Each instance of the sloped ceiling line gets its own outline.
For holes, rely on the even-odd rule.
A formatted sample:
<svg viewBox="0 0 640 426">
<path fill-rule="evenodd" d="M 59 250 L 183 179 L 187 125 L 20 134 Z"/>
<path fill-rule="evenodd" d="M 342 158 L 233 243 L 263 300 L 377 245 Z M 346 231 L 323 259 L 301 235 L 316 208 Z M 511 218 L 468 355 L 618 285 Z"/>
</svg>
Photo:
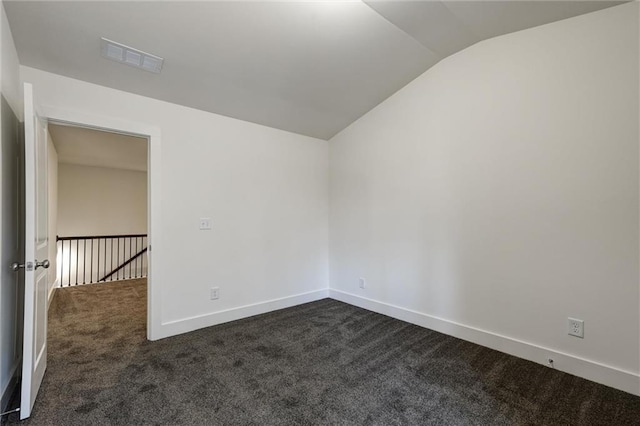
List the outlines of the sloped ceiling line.
<svg viewBox="0 0 640 426">
<path fill-rule="evenodd" d="M 510 1 L 383 1 L 379 0 L 345 1 L 236 2 L 128 1 L 118 2 L 17 1 L 3 0 L 21 64 L 68 77 L 221 115 L 322 139 L 329 139 L 444 58 L 484 39 L 617 5 L 625 1 L 575 0 L 542 1 L 532 0 Z M 165 64 L 161 74 L 153 74 L 103 58 L 100 54 L 101 36 L 165 57 Z"/>
<path fill-rule="evenodd" d="M 441 59 L 446 57 L 475 43 L 480 37 L 476 34 L 461 21 L 457 17 L 447 6 L 445 2 L 439 1 L 391 1 L 368 0 L 364 2 L 386 20 L 416 40 Z"/>
</svg>

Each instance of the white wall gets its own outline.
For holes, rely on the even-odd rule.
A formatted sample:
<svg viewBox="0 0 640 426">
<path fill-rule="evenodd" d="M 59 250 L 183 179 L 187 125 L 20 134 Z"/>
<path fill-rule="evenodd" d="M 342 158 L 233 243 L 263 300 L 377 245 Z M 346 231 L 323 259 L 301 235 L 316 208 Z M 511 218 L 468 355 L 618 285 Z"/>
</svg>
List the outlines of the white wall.
<svg viewBox="0 0 640 426">
<path fill-rule="evenodd" d="M 12 190 L 17 188 L 12 185 L 16 182 L 11 178 L 14 174 L 15 159 L 13 157 L 17 148 L 13 139 L 18 129 L 18 121 L 22 116 L 22 105 L 19 94 L 18 59 L 3 5 L 0 1 L 0 84 L 1 94 L 8 101 L 0 106 L 2 145 L 0 152 L 0 174 L 3 178 L 0 190 L 0 266 L 0 412 L 4 407 L 12 389 L 21 354 L 19 346 L 21 341 L 18 334 L 21 312 L 17 303 L 21 294 L 16 281 L 16 275 L 7 268 L 10 263 L 16 260 L 15 215 Z"/>
<path fill-rule="evenodd" d="M 47 130 L 48 148 L 48 209 L 49 255 L 50 267 L 48 271 L 49 277 L 49 292 L 50 298 L 53 294 L 53 290 L 56 286 L 57 270 L 57 253 L 56 242 L 58 218 L 58 155 L 50 133 Z"/>
<path fill-rule="evenodd" d="M 58 235 L 65 236 L 107 235 L 143 233 L 147 233 L 147 173 L 138 171 L 60 163 L 58 170 Z"/>
<path fill-rule="evenodd" d="M 481 42 L 441 62 L 330 140 L 330 280 L 333 297 L 394 315 L 542 363 L 553 353 L 558 368 L 639 394 L 639 330 L 638 3 L 632 3 Z M 568 316 L 585 320 L 585 339 L 567 336 Z M 367 278 L 367 289 L 358 288 L 358 277 Z"/>
<path fill-rule="evenodd" d="M 20 121 L 22 121 L 23 111 L 22 93 L 19 78 L 19 64 L 17 52 L 15 46 L 4 8 L 2 5 L 2 14 L 0 27 L 1 33 L 1 45 L 2 49 L 1 54 L 0 71 L 1 89 L 3 94 L 14 111 Z"/>
<path fill-rule="evenodd" d="M 154 236 L 152 257 L 160 272 L 152 277 L 152 286 L 159 289 L 159 299 L 151 299 L 156 311 L 160 312 L 160 325 L 156 337 L 166 336 L 261 311 L 326 296 L 328 284 L 328 143 L 323 141 L 139 96 L 28 68 L 21 67 L 21 78 L 33 84 L 36 102 L 43 106 L 158 127 L 161 132 L 161 233 Z M 205 232 L 198 229 L 199 217 L 211 217 L 213 229 Z M 220 300 L 208 300 L 212 286 L 220 287 Z"/>
</svg>

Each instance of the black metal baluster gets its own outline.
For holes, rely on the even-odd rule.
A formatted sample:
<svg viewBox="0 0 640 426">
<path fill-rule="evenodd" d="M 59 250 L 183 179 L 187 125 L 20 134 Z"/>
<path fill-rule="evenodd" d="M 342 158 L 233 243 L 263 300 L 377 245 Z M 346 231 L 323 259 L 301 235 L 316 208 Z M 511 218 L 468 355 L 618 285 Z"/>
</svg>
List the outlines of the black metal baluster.
<svg viewBox="0 0 640 426">
<path fill-rule="evenodd" d="M 90 283 L 93 283 L 93 265 L 94 261 L 93 252 L 94 240 L 92 237 L 91 242 L 91 251 L 90 262 L 91 260 L 90 269 Z"/>
<path fill-rule="evenodd" d="M 81 277 L 79 280 L 78 284 L 84 284 L 84 277 Z M 78 239 L 77 242 L 79 246 L 80 241 L 84 241 L 82 239 Z M 83 261 L 83 276 L 84 274 L 84 259 Z M 78 270 L 79 268 L 79 261 L 78 263 Z M 79 250 L 78 251 L 79 253 Z"/>
<path fill-rule="evenodd" d="M 76 272 L 75 285 L 78 285 L 78 275 L 79 251 L 79 240 L 76 240 L 76 265 L 75 263 L 76 268 Z"/>
<path fill-rule="evenodd" d="M 126 238 L 123 238 L 123 259 L 120 265 L 124 265 L 123 267 L 122 276 L 123 279 L 126 279 L 126 265 L 123 263 L 128 259 L 126 251 Z"/>
<path fill-rule="evenodd" d="M 117 257 L 116 268 L 121 265 L 120 248 L 120 243 L 121 239 L 119 237 L 118 240 L 118 253 Z M 118 270 L 116 274 L 116 281 L 120 279 L 120 270 Z"/>
<path fill-rule="evenodd" d="M 118 236 L 118 251 L 117 258 L 115 266 L 117 269 L 120 264 L 121 266 L 121 256 L 120 252 L 121 240 Z M 120 280 L 120 270 L 118 270 L 118 271 L 116 274 L 116 281 Z"/>
<path fill-rule="evenodd" d="M 68 286 L 71 286 L 71 262 L 72 244 L 72 240 L 69 240 L 69 256 L 68 267 L 69 273 Z"/>
<path fill-rule="evenodd" d="M 122 255 L 121 259 L 118 264 L 118 267 L 122 266 L 126 257 L 126 245 L 125 243 L 126 241 L 123 237 L 122 248 Z M 126 267 L 123 267 L 122 270 L 122 276 L 120 277 L 121 281 L 123 279 L 125 279 Z"/>
<path fill-rule="evenodd" d="M 136 256 L 136 278 L 140 278 L 140 262 Z M 136 252 L 137 254 L 140 250 L 138 247 L 138 242 L 139 238 L 137 236 L 136 238 Z M 142 241 L 140 241 L 140 247 L 142 247 Z"/>
<path fill-rule="evenodd" d="M 81 240 L 83 241 L 83 284 L 86 284 L 86 239 Z"/>
<path fill-rule="evenodd" d="M 113 252 L 114 254 L 114 259 L 112 259 L 111 268 L 112 272 L 114 270 L 117 265 L 118 267 L 118 247 L 116 247 Z M 116 239 L 112 239 L 111 241 L 111 245 L 113 245 L 113 243 L 119 241 Z M 111 281 L 113 281 L 113 277 L 111 277 Z M 115 260 L 115 262 L 112 261 Z"/>
<path fill-rule="evenodd" d="M 97 260 L 96 268 L 97 272 L 96 277 L 96 282 L 98 282 L 100 275 L 100 267 L 99 269 L 100 264 L 99 262 L 100 256 L 100 238 L 98 238 L 97 241 L 97 256 L 96 260 Z"/>
<path fill-rule="evenodd" d="M 133 257 L 132 256 L 132 239 L 133 238 L 129 237 L 129 258 Z M 134 262 L 130 262 L 129 267 L 129 279 L 133 278 L 132 277 L 132 263 Z"/>
<path fill-rule="evenodd" d="M 60 285 L 62 288 L 63 282 L 63 277 L 64 267 L 63 269 L 64 263 L 64 240 L 62 240 L 61 243 L 61 253 L 60 260 L 61 258 L 60 273 Z"/>
<path fill-rule="evenodd" d="M 110 239 L 111 245 L 111 259 L 110 257 L 111 270 L 113 270 L 113 256 L 114 250 L 113 245 L 113 238 Z M 110 281 L 114 280 L 113 279 L 112 275 L 110 278 Z"/>
<path fill-rule="evenodd" d="M 116 269 L 118 265 L 119 261 L 119 250 L 120 244 L 119 238 L 116 238 L 117 245 L 116 248 L 115 262 L 113 268 L 112 266 L 112 270 Z M 117 271 L 114 275 L 114 280 L 116 280 L 117 282 L 118 277 L 118 273 Z"/>
<path fill-rule="evenodd" d="M 133 274 L 133 278 L 137 278 L 137 256 L 136 259 L 133 260 L 133 270 L 134 270 Z M 134 243 L 134 247 L 136 255 L 138 252 L 138 250 L 137 237 L 133 237 Z"/>
</svg>

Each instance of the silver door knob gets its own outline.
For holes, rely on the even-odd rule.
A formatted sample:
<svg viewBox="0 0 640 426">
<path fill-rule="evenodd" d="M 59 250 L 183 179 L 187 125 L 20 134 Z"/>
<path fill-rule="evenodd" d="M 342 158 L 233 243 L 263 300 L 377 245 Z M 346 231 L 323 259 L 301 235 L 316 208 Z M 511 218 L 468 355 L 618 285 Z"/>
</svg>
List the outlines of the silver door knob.
<svg viewBox="0 0 640 426">
<path fill-rule="evenodd" d="M 36 259 L 35 265 L 35 269 L 37 269 L 40 267 L 47 269 L 50 267 L 50 263 L 49 260 L 45 260 L 41 262 L 38 262 Z"/>
<path fill-rule="evenodd" d="M 20 269 L 24 268 L 25 266 L 25 264 L 21 264 L 17 262 L 13 262 L 10 267 L 12 271 L 16 272 Z"/>
</svg>

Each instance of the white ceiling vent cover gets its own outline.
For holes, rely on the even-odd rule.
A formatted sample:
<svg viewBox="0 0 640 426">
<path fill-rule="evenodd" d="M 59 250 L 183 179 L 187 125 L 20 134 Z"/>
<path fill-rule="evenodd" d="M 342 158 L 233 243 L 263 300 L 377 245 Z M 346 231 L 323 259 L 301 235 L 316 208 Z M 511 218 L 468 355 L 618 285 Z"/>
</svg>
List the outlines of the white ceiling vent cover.
<svg viewBox="0 0 640 426">
<path fill-rule="evenodd" d="M 146 70 L 147 71 L 159 74 L 162 68 L 164 59 L 160 57 L 141 51 L 105 38 L 101 38 L 101 52 L 103 57 L 122 63 Z"/>
</svg>

